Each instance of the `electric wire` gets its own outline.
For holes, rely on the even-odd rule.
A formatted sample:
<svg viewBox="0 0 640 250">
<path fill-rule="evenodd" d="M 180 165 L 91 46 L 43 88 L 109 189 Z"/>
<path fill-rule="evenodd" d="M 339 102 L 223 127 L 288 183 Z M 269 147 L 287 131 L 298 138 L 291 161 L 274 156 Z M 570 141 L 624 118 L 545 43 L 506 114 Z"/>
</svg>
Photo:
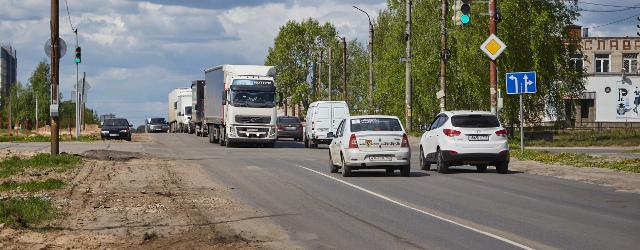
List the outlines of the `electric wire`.
<svg viewBox="0 0 640 250">
<path fill-rule="evenodd" d="M 613 21 L 609 23 L 601 25 L 597 25 L 597 26 L 590 27 L 590 29 L 595 29 L 611 25 L 626 21 L 637 17 L 640 17 L 640 13 L 638 13 L 636 14 L 628 17 Z"/>
</svg>

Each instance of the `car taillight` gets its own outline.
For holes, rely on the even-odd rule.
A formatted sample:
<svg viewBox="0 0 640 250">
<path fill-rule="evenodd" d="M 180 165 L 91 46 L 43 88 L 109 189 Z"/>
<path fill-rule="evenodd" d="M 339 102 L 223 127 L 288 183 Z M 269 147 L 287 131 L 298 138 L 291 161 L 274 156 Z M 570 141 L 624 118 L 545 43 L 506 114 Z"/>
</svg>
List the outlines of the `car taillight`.
<svg viewBox="0 0 640 250">
<path fill-rule="evenodd" d="M 357 139 L 355 134 L 351 134 L 349 141 L 348 148 L 358 148 Z"/>
<path fill-rule="evenodd" d="M 507 133 L 508 132 L 504 129 L 500 130 L 499 130 L 494 133 L 499 136 L 506 137 Z"/>
<path fill-rule="evenodd" d="M 409 143 L 407 134 L 403 134 L 401 147 L 406 148 L 410 147 L 409 146 Z"/>
<path fill-rule="evenodd" d="M 461 132 L 453 129 L 443 129 L 443 133 L 447 136 L 452 137 L 458 136 L 462 133 Z"/>
</svg>

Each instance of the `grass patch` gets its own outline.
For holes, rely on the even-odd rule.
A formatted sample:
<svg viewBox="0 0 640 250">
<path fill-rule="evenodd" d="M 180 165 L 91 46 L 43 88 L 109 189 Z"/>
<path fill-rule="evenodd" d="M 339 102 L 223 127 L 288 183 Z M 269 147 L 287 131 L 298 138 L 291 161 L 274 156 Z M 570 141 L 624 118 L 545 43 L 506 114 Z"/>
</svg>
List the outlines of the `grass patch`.
<svg viewBox="0 0 640 250">
<path fill-rule="evenodd" d="M 600 146 L 635 146 L 640 145 L 640 129 L 621 129 L 617 130 L 593 131 L 569 131 L 571 130 L 556 131 L 554 134 L 553 140 L 549 141 L 541 140 L 525 140 L 525 145 L 530 146 L 564 147 L 577 147 Z M 519 144 L 520 139 L 517 135 L 516 137 L 510 138 L 510 142 Z"/>
<path fill-rule="evenodd" d="M 0 191 L 16 190 L 19 189 L 30 192 L 35 192 L 43 190 L 47 190 L 58 189 L 64 187 L 65 183 L 61 180 L 57 179 L 48 179 L 44 181 L 33 181 L 24 183 L 14 182 L 5 182 L 0 185 Z"/>
<path fill-rule="evenodd" d="M 0 161 L 0 178 L 9 176 L 23 171 L 26 169 L 36 169 L 43 170 L 52 169 L 58 171 L 64 171 L 76 167 L 81 161 L 81 157 L 67 154 L 61 154 L 55 157 L 51 157 L 50 154 L 45 153 L 41 153 L 25 159 L 14 156 Z"/>
<path fill-rule="evenodd" d="M 5 134 L 0 136 L 0 142 L 51 142 L 51 137 L 47 135 L 34 134 L 26 135 L 23 134 L 10 136 Z M 60 135 L 60 141 L 80 141 L 84 142 L 89 141 L 95 141 L 99 140 L 98 136 L 94 135 L 81 135 L 79 139 L 72 136 L 68 135 Z"/>
<path fill-rule="evenodd" d="M 13 198 L 6 200 L 0 201 L 0 223 L 3 223 L 8 226 L 14 228 L 25 228 L 55 218 L 57 214 L 56 210 L 50 202 L 38 198 L 31 197 L 27 198 Z"/>
<path fill-rule="evenodd" d="M 523 160 L 531 160 L 549 164 L 557 164 L 580 167 L 605 168 L 636 173 L 640 173 L 640 159 L 618 159 L 602 157 L 596 157 L 584 154 L 566 153 L 554 153 L 546 151 L 528 150 L 525 149 L 524 155 L 520 152 L 519 148 L 511 148 L 511 156 Z"/>
<path fill-rule="evenodd" d="M 624 152 L 626 153 L 631 153 L 640 154 L 640 149 L 635 149 L 633 150 L 628 150 Z"/>
</svg>

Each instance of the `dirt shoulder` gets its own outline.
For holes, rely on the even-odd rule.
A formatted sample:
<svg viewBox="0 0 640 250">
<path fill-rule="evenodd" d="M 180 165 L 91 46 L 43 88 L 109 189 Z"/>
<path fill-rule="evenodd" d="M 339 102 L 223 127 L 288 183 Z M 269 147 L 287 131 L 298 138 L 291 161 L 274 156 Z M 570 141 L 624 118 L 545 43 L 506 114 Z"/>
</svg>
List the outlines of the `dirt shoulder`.
<svg viewBox="0 0 640 250">
<path fill-rule="evenodd" d="M 165 159 L 153 158 L 143 154 L 120 153 L 112 151 L 89 151 L 81 167 L 64 174 L 49 173 L 65 180 L 68 184 L 65 188 L 34 196 L 46 195 L 64 215 L 56 220 L 34 228 L 17 230 L 0 226 L 0 249 L 147 249 L 151 248 L 170 249 L 288 249 L 296 247 L 290 243 L 286 232 L 271 222 L 268 215 L 261 213 L 234 200 L 228 190 L 208 177 L 198 165 Z M 22 177 L 11 177 L 15 180 L 34 178 L 28 174 Z"/>
<path fill-rule="evenodd" d="M 578 181 L 614 188 L 617 191 L 623 192 L 640 193 L 640 174 L 603 168 L 580 168 L 568 166 L 546 164 L 534 161 L 522 161 L 515 158 L 512 158 L 509 166 L 510 170 L 545 176 L 550 176 L 563 179 Z"/>
</svg>

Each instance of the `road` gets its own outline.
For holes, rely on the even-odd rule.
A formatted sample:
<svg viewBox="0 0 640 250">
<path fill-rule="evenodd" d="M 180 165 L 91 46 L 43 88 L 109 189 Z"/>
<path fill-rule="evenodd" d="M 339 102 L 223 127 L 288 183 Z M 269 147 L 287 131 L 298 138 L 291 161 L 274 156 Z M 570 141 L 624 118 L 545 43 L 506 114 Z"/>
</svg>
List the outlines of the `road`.
<svg viewBox="0 0 640 250">
<path fill-rule="evenodd" d="M 292 240 L 304 247 L 312 249 L 551 249 L 636 249 L 640 243 L 640 196 L 636 194 L 620 193 L 601 186 L 521 173 L 498 175 L 491 169 L 486 173 L 477 173 L 470 168 L 463 168 L 446 175 L 418 170 L 417 164 L 413 164 L 411 177 L 385 176 L 383 171 L 356 172 L 354 177 L 344 178 L 337 174 L 328 174 L 328 149 L 304 149 L 300 143 L 280 142 L 275 149 L 263 148 L 226 148 L 207 143 L 205 138 L 179 134 L 153 134 L 153 142 L 92 144 L 62 144 L 61 149 L 75 152 L 95 148 L 145 152 L 155 155 L 174 158 L 202 165 L 206 172 L 231 189 L 240 200 L 271 215 L 272 220 L 287 230 Z M 46 147 L 46 144 L 15 144 L 11 148 Z"/>
</svg>

